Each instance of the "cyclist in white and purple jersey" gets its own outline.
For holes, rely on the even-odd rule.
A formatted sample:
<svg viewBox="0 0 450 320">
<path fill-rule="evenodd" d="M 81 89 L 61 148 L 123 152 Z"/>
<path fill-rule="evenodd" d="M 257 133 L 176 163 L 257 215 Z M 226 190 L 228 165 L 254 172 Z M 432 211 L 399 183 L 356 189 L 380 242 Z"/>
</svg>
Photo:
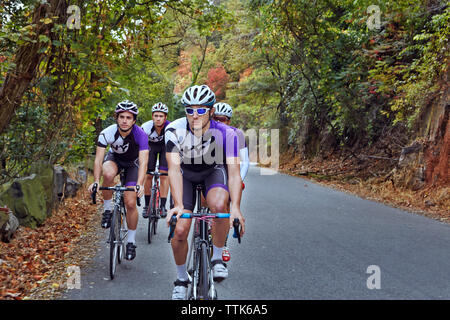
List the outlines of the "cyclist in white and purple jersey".
<svg viewBox="0 0 450 320">
<path fill-rule="evenodd" d="M 228 103 L 219 102 L 214 105 L 214 110 L 215 108 L 213 119 L 216 121 L 223 123 L 227 125 L 235 131 L 238 137 L 239 147 L 239 153 L 241 161 L 240 173 L 242 181 L 244 180 L 249 168 L 249 154 L 248 149 L 243 132 L 239 129 L 235 128 L 230 125 L 233 112 L 232 108 Z"/>
<path fill-rule="evenodd" d="M 94 183 L 90 185 L 88 189 L 91 192 L 99 186 L 101 173 L 103 173 L 103 186 L 108 187 L 114 186 L 114 178 L 123 168 L 125 171 L 125 185 L 134 187 L 137 193 L 127 192 L 124 195 L 125 206 L 127 213 L 126 217 L 128 230 L 128 234 L 125 259 L 130 260 L 134 259 L 136 252 L 136 243 L 135 238 L 138 220 L 138 212 L 136 206 L 137 197 L 141 197 L 144 192 L 144 182 L 147 165 L 149 148 L 148 143 L 148 137 L 140 127 L 135 124 L 138 113 L 138 109 L 137 105 L 127 100 L 121 102 L 116 106 L 115 113 L 116 123 L 108 127 L 101 132 L 98 139 L 94 168 Z M 111 223 L 112 209 L 112 191 L 103 190 L 104 206 L 104 211 L 102 219 L 102 228 L 109 228 Z M 107 145 L 111 146 L 109 152 L 105 156 Z"/>
<path fill-rule="evenodd" d="M 164 137 L 165 129 L 170 122 L 167 120 L 168 108 L 165 104 L 159 102 L 152 106 L 152 120 L 145 122 L 141 127 L 148 136 L 150 150 L 148 164 L 147 173 L 155 171 L 156 164 L 159 154 L 159 171 L 162 173 L 167 173 L 168 168 L 167 163 Z M 169 187 L 168 178 L 167 176 L 160 176 L 161 185 L 160 189 L 161 195 L 160 201 L 161 209 L 161 217 L 165 218 L 167 216 L 166 205 L 167 196 Z M 147 174 L 147 178 L 145 184 L 145 205 L 142 213 L 144 219 L 149 217 L 148 209 L 150 201 L 153 175 Z"/>
<path fill-rule="evenodd" d="M 171 243 L 177 270 L 177 277 L 172 295 L 173 300 L 186 299 L 187 287 L 190 280 L 186 267 L 186 259 L 188 251 L 188 243 L 187 239 L 191 223 L 191 219 L 179 219 L 180 215 L 185 212 L 192 212 L 195 206 L 195 185 L 202 184 L 204 193 L 208 206 L 213 213 L 226 213 L 230 197 L 232 205 L 229 220 L 217 218 L 212 227 L 213 243 L 213 255 L 211 259 L 213 276 L 217 282 L 228 277 L 228 271 L 222 259 L 222 250 L 225 243 L 226 237 L 234 219 L 239 218 L 242 227 L 241 236 L 245 230 L 245 220 L 240 210 L 241 184 L 239 157 L 236 134 L 234 130 L 221 123 L 211 120 L 214 112 L 215 95 L 207 85 L 189 87 L 184 93 L 181 101 L 185 108 L 186 117 L 175 120 L 166 128 L 165 138 L 166 144 L 166 156 L 168 164 L 171 191 L 174 201 L 174 208 L 170 210 L 167 216 L 167 224 L 174 214 L 178 219 Z"/>
<path fill-rule="evenodd" d="M 215 108 L 213 119 L 216 121 L 226 124 L 236 132 L 238 138 L 239 152 L 241 162 L 240 169 L 240 173 L 242 181 L 242 191 L 245 187 L 244 180 L 249 168 L 249 154 L 248 149 L 243 132 L 241 130 L 231 126 L 230 124 L 233 113 L 232 107 L 228 104 L 223 102 L 219 102 L 214 105 L 214 110 Z M 230 253 L 229 249 L 225 246 L 222 253 L 224 261 L 230 261 Z"/>
</svg>

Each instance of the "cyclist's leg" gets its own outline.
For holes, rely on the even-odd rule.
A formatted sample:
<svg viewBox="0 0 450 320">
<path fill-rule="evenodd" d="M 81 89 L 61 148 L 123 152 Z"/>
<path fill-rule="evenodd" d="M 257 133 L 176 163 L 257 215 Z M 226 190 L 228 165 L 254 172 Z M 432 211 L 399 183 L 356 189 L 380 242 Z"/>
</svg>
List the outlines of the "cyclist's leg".
<svg viewBox="0 0 450 320">
<path fill-rule="evenodd" d="M 228 212 L 229 194 L 227 184 L 227 172 L 223 166 L 218 165 L 205 181 L 206 193 L 206 199 L 211 212 L 216 213 L 223 213 Z M 227 235 L 229 231 L 229 219 L 215 219 L 211 231 L 213 238 L 213 254 L 211 258 L 213 269 L 213 276 L 215 281 L 222 281 L 228 277 L 228 271 L 222 259 L 222 254 L 225 244 Z"/>
<path fill-rule="evenodd" d="M 225 188 L 218 186 L 212 188 L 208 191 L 206 199 L 208 204 L 208 206 L 212 213 L 228 213 L 228 205 L 229 193 Z M 214 223 L 212 226 L 213 242 L 214 246 L 222 248 L 225 244 L 225 240 L 227 235 L 229 231 L 229 219 L 215 219 Z"/>
<path fill-rule="evenodd" d="M 128 233 L 126 259 L 129 260 L 133 260 L 136 254 L 135 249 L 136 249 L 135 240 L 136 232 L 138 221 L 138 211 L 136 206 L 137 196 L 136 192 L 124 192 L 124 200 L 126 211 L 126 218 L 128 230 Z M 138 166 L 132 166 L 127 168 L 125 182 L 125 187 L 132 187 L 136 185 L 138 176 Z"/>
<path fill-rule="evenodd" d="M 190 278 L 187 269 L 186 261 L 188 252 L 188 237 L 192 219 L 179 219 L 177 222 L 173 237 L 171 241 L 172 249 L 177 271 L 177 279 L 174 283 L 175 286 L 172 293 L 172 299 L 178 300 L 181 299 L 183 300 L 187 298 L 187 289 Z M 195 194 L 192 182 L 188 181 L 183 174 L 183 202 L 184 212 L 192 212 L 195 205 Z"/>
<path fill-rule="evenodd" d="M 146 218 L 148 217 L 148 208 L 150 205 L 151 190 L 153 181 L 153 175 L 148 175 L 147 173 L 146 180 L 144 185 L 145 191 L 145 204 L 143 210 L 143 217 Z M 153 149 L 154 148 L 150 147 L 149 157 L 148 161 L 147 172 L 152 172 L 155 170 L 156 164 L 156 154 Z"/>
<path fill-rule="evenodd" d="M 191 224 L 192 219 L 179 219 L 177 222 L 176 227 L 174 232 L 174 236 L 171 242 L 173 252 L 174 256 L 175 262 L 178 266 L 182 265 L 186 263 L 186 258 L 188 251 L 188 242 L 187 240 Z M 194 184 L 190 181 L 186 179 L 183 174 L 183 202 L 184 212 L 188 212 L 192 213 L 195 206 L 195 197 Z"/>
<path fill-rule="evenodd" d="M 116 162 L 113 154 L 109 152 L 105 157 L 102 167 L 102 172 L 103 180 L 102 185 L 106 187 L 110 187 L 114 185 L 114 179 L 117 174 L 118 174 L 119 166 Z M 103 190 L 102 192 L 104 201 L 105 200 L 111 200 L 112 198 L 112 193 L 114 192 L 107 190 Z"/>
<path fill-rule="evenodd" d="M 169 187 L 169 183 L 168 176 L 161 176 L 160 179 L 161 183 L 160 186 L 161 208 L 164 212 L 161 212 L 161 216 L 164 217 L 166 216 L 166 207 L 165 209 Z M 160 153 L 159 154 L 159 168 L 160 172 L 165 173 L 169 172 L 168 171 L 168 167 L 165 153 L 165 149 L 163 146 L 162 149 Z"/>
<path fill-rule="evenodd" d="M 113 153 L 108 153 L 105 157 L 104 162 L 102 168 L 103 182 L 103 186 L 109 187 L 114 185 L 114 179 L 117 174 L 119 170 L 119 165 L 115 161 Z M 111 219 L 113 206 L 112 199 L 112 191 L 106 190 L 102 190 L 103 198 L 103 211 L 101 225 L 104 228 L 109 228 L 111 224 Z"/>
<path fill-rule="evenodd" d="M 206 198 L 208 206 L 213 213 L 228 213 L 229 193 L 227 183 L 227 173 L 225 167 L 222 165 L 216 165 L 214 169 L 205 180 Z M 216 219 L 216 220 L 212 227 L 213 241 L 215 246 L 219 247 L 223 247 L 225 243 L 225 240 L 229 230 L 229 219 Z"/>
<path fill-rule="evenodd" d="M 142 214 L 143 218 L 148 218 L 149 216 L 149 211 L 148 209 L 150 205 L 151 192 L 153 177 L 153 175 L 151 175 L 147 174 L 146 177 L 144 185 L 145 191 L 144 197 L 145 201 L 144 208 L 143 206 Z"/>
</svg>

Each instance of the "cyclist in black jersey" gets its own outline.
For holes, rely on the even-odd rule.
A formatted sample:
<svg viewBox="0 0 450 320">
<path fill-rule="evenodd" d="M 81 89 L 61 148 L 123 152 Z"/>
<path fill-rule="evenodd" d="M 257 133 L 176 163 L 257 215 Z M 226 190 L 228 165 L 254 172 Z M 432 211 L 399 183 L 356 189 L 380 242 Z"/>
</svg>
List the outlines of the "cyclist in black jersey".
<svg viewBox="0 0 450 320">
<path fill-rule="evenodd" d="M 170 186 L 175 207 L 168 212 L 167 219 L 168 225 L 172 216 L 176 215 L 178 220 L 171 243 L 177 270 L 177 278 L 172 294 L 172 300 L 185 299 L 189 280 L 189 276 L 186 269 L 186 261 L 188 249 L 187 239 L 191 223 L 191 219 L 179 219 L 182 213 L 193 211 L 195 204 L 195 192 L 194 187 L 198 184 L 202 184 L 204 193 L 208 206 L 213 213 L 226 213 L 230 197 L 232 203 L 229 222 L 225 219 L 216 219 L 212 227 L 213 241 L 212 271 L 214 278 L 223 280 L 228 277 L 228 271 L 222 259 L 222 252 L 228 232 L 235 218 L 239 219 L 242 227 L 241 236 L 245 233 L 245 220 L 240 210 L 241 184 L 239 157 L 236 134 L 234 130 L 225 125 L 211 119 L 214 113 L 215 95 L 207 85 L 190 87 L 183 93 L 182 102 L 185 107 L 186 117 L 175 120 L 166 128 L 165 138 L 166 144 L 166 157 L 168 162 Z"/>
<path fill-rule="evenodd" d="M 165 144 L 164 137 L 165 129 L 170 122 L 167 121 L 168 107 L 164 104 L 159 102 L 152 106 L 152 120 L 145 122 L 141 127 L 148 136 L 150 150 L 148 164 L 148 172 L 155 172 L 156 162 L 159 154 L 159 171 L 162 173 L 167 173 L 168 168 L 167 166 Z M 165 218 L 167 214 L 166 207 L 166 202 L 168 193 L 169 185 L 167 176 L 160 176 L 161 208 L 161 217 Z M 142 213 L 144 218 L 148 218 L 149 215 L 148 210 L 150 200 L 153 176 L 148 174 L 145 184 L 145 205 Z"/>
<path fill-rule="evenodd" d="M 97 190 L 100 183 L 100 175 L 103 174 L 103 186 L 108 187 L 113 186 L 115 177 L 123 168 L 126 174 L 125 181 L 125 186 L 134 186 L 136 193 L 128 192 L 124 194 L 124 198 L 127 215 L 128 236 L 126 250 L 126 259 L 130 260 L 134 259 L 136 252 L 136 243 L 135 238 L 138 220 L 138 212 L 136 206 L 137 197 L 141 197 L 144 192 L 144 182 L 147 165 L 149 148 L 147 136 L 143 130 L 135 124 L 138 112 L 137 105 L 132 102 L 126 100 L 121 102 L 116 106 L 115 113 L 116 123 L 103 130 L 100 134 L 98 140 L 94 168 L 94 183 L 89 186 L 89 191 Z M 111 223 L 112 207 L 112 191 L 103 190 L 104 206 L 104 211 L 102 219 L 102 228 L 109 228 Z M 105 156 L 107 145 L 111 146 L 109 152 Z"/>
</svg>

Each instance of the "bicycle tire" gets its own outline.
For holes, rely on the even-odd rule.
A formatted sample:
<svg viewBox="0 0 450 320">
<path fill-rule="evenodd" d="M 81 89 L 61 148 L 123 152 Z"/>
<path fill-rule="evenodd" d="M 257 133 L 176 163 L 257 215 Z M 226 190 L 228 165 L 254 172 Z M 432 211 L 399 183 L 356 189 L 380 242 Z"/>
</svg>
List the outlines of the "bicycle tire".
<svg viewBox="0 0 450 320">
<path fill-rule="evenodd" d="M 117 237 L 119 236 L 118 227 L 118 223 L 117 219 L 118 213 L 118 209 L 119 208 L 115 207 L 114 208 L 111 220 L 110 233 L 110 240 L 109 238 L 110 246 L 110 259 L 109 268 L 110 276 L 111 280 L 113 280 L 115 275 L 117 263 L 118 261 L 117 252 L 118 254 L 117 245 Z"/>
<path fill-rule="evenodd" d="M 160 193 L 158 188 L 156 192 L 155 210 L 155 214 L 156 216 L 157 211 L 159 211 L 158 213 L 160 216 Z M 154 225 L 153 232 L 154 230 L 154 235 L 156 235 L 157 227 L 159 219 L 157 216 L 154 220 Z"/>
<path fill-rule="evenodd" d="M 209 290 L 210 286 L 209 279 L 209 271 L 210 273 L 209 266 L 209 260 L 207 246 L 205 243 L 201 243 L 200 246 L 200 262 L 199 289 L 200 293 L 199 296 L 204 300 L 208 300 L 209 298 Z"/>
<path fill-rule="evenodd" d="M 152 241 L 152 237 L 154 233 L 153 227 L 154 229 L 154 222 L 156 213 L 155 208 L 155 191 L 153 188 L 151 192 L 150 205 L 148 209 L 150 211 L 148 220 L 149 220 L 147 233 L 148 237 L 148 242 L 150 245 Z"/>
<path fill-rule="evenodd" d="M 123 225 L 123 220 L 125 216 L 126 211 L 124 206 L 122 202 L 121 209 L 121 213 L 118 217 L 117 222 L 118 220 L 118 233 L 119 231 L 117 238 L 119 242 L 117 246 L 117 250 L 118 264 L 120 264 L 123 260 L 125 249 L 125 243 L 123 240 L 122 231 L 123 231 L 122 227 L 124 224 Z"/>
</svg>

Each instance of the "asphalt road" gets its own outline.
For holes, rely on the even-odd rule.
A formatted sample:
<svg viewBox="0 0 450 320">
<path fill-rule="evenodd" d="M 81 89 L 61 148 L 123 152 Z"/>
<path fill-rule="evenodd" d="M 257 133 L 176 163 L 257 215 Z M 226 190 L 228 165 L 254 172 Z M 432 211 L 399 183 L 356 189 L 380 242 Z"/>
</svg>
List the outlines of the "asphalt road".
<svg viewBox="0 0 450 320">
<path fill-rule="evenodd" d="M 219 299 L 271 300 L 318 299 L 450 299 L 450 225 L 321 186 L 302 179 L 282 174 L 261 175 L 259 167 L 251 166 L 247 177 L 241 207 L 246 220 L 246 234 L 239 246 L 234 238 L 228 241 L 232 259 L 229 264 L 229 278 L 217 286 Z M 147 244 L 146 231 L 148 221 L 140 218 L 137 236 L 137 257 L 118 266 L 115 279 L 110 281 L 108 270 L 109 252 L 106 243 L 107 232 L 98 227 L 103 236 L 101 248 L 90 267 L 81 270 L 81 289 L 67 290 L 63 299 L 170 299 L 176 272 L 170 246 L 167 242 L 168 230 L 162 220 L 159 224 L 158 234 L 151 245 Z"/>
</svg>

